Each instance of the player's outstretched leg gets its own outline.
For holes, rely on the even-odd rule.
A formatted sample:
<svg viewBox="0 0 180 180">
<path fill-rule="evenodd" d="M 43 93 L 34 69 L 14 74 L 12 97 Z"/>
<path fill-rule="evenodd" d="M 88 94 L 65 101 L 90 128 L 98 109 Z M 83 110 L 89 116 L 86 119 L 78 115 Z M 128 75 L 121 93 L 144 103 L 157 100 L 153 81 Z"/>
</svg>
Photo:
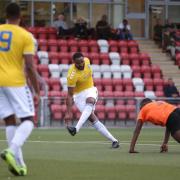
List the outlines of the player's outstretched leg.
<svg viewBox="0 0 180 180">
<path fill-rule="evenodd" d="M 119 143 L 118 141 L 108 130 L 98 119 L 95 114 L 92 114 L 91 118 L 96 119 L 93 123 L 94 124 L 92 124 L 94 128 L 98 131 L 105 137 L 111 141 L 112 141 L 112 148 L 119 148 Z"/>
</svg>

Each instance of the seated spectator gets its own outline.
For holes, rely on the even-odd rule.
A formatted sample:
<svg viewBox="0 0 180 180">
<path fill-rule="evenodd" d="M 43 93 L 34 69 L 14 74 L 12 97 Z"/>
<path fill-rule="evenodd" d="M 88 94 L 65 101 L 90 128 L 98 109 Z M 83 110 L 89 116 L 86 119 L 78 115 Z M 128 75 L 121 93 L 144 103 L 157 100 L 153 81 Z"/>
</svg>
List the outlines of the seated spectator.
<svg viewBox="0 0 180 180">
<path fill-rule="evenodd" d="M 174 98 L 179 97 L 179 93 L 172 79 L 170 77 L 168 80 L 168 84 L 164 86 L 163 92 L 164 90 L 165 97 Z M 175 104 L 174 100 L 170 100 L 169 103 L 171 103 Z"/>
<path fill-rule="evenodd" d="M 68 35 L 68 31 L 69 33 L 68 29 L 67 22 L 66 24 L 65 18 L 63 14 L 59 14 L 58 17 L 59 18 L 55 21 L 54 21 L 53 25 L 58 31 L 58 35 L 60 36 L 64 36 Z"/>
<path fill-rule="evenodd" d="M 176 28 L 175 24 L 170 21 L 172 20 L 168 19 L 166 22 L 166 23 L 163 28 L 163 51 L 166 52 L 166 50 L 170 50 L 172 45 L 173 47 L 174 45 L 174 39 Z"/>
<path fill-rule="evenodd" d="M 119 24 L 117 34 L 120 40 L 132 40 L 133 38 L 133 37 L 130 31 L 131 31 L 131 28 L 129 24 L 128 25 L 128 20 L 126 19 L 124 19 L 122 23 Z"/>
<path fill-rule="evenodd" d="M 158 45 L 161 46 L 162 44 L 162 39 L 163 27 L 162 23 L 160 19 L 157 19 L 156 25 L 154 27 L 154 33 L 153 38 Z"/>
<path fill-rule="evenodd" d="M 110 26 L 107 21 L 107 16 L 105 15 L 103 15 L 101 19 L 101 20 L 98 21 L 96 25 L 96 31 L 98 40 L 99 39 L 106 39 L 106 40 L 110 38 L 111 34 L 111 30 Z"/>
<path fill-rule="evenodd" d="M 74 26 L 74 32 L 76 37 L 79 38 L 87 38 L 88 36 L 87 22 L 86 22 L 84 18 L 80 17 L 78 18 L 77 19 L 77 20 Z"/>
<path fill-rule="evenodd" d="M 164 26 L 165 31 L 174 32 L 175 32 L 176 28 L 176 25 L 170 20 L 172 19 L 168 19 L 167 18 L 166 23 Z"/>
</svg>

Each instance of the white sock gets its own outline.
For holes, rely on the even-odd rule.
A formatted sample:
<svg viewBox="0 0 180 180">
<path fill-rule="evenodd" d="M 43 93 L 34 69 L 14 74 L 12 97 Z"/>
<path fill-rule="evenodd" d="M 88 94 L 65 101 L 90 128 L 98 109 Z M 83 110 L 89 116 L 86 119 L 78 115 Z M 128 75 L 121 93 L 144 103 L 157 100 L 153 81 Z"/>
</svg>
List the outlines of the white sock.
<svg viewBox="0 0 180 180">
<path fill-rule="evenodd" d="M 12 125 L 10 126 L 6 126 L 6 137 L 8 145 L 9 147 L 14 136 L 16 130 L 16 126 Z"/>
<path fill-rule="evenodd" d="M 19 147 L 20 149 L 26 140 L 30 135 L 32 131 L 34 126 L 32 121 L 28 120 L 27 120 L 23 122 L 22 122 L 16 130 L 16 131 L 11 143 L 10 148 L 14 154 L 15 155 L 17 155 L 19 150 Z"/>
<path fill-rule="evenodd" d="M 116 139 L 115 139 L 105 126 L 98 120 L 94 122 L 92 126 L 104 136 L 113 142 L 115 141 L 119 141 Z"/>
<path fill-rule="evenodd" d="M 14 136 L 16 130 L 16 126 L 10 125 L 12 126 L 6 126 L 6 137 L 8 144 L 9 147 Z M 18 165 L 25 166 L 25 162 L 24 162 L 21 148 L 20 147 L 17 153 L 17 155 L 15 155 L 16 160 Z"/>
<path fill-rule="evenodd" d="M 93 109 L 93 105 L 91 104 L 86 104 L 85 108 L 84 109 L 78 122 L 76 126 L 76 132 L 80 132 L 79 131 L 82 126 L 87 120 L 91 114 Z"/>
</svg>

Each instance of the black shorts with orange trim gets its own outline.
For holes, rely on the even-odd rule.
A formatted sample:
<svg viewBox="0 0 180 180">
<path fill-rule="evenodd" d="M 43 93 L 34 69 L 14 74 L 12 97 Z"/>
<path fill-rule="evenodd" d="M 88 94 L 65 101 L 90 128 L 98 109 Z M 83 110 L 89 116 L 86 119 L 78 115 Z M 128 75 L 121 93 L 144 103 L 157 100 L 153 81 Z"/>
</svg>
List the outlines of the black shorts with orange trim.
<svg viewBox="0 0 180 180">
<path fill-rule="evenodd" d="M 180 108 L 176 108 L 169 116 L 166 124 L 167 129 L 171 132 L 171 136 L 172 135 L 177 131 L 180 130 Z"/>
</svg>

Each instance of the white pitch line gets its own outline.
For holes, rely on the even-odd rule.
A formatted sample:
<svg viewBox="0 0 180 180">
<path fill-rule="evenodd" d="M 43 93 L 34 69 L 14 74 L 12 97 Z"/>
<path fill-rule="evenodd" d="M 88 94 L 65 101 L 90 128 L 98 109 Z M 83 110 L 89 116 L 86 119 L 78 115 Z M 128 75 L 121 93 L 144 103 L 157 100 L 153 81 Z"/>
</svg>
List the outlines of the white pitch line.
<svg viewBox="0 0 180 180">
<path fill-rule="evenodd" d="M 36 140 L 32 141 L 30 140 L 25 143 L 39 143 L 54 144 L 109 144 L 109 142 L 97 141 L 34 141 Z M 153 146 L 157 147 L 158 145 L 158 147 L 162 144 L 157 144 L 147 143 L 149 142 L 161 142 L 159 141 L 141 141 L 141 143 L 137 143 L 136 145 L 143 146 Z M 129 141 L 120 141 L 120 144 L 127 145 L 131 144 L 130 143 Z M 174 147 L 179 146 L 179 144 L 169 144 L 168 146 Z M 6 142 L 6 140 L 0 140 L 0 142 Z M 142 143 L 142 142 L 146 142 L 146 143 Z"/>
</svg>

